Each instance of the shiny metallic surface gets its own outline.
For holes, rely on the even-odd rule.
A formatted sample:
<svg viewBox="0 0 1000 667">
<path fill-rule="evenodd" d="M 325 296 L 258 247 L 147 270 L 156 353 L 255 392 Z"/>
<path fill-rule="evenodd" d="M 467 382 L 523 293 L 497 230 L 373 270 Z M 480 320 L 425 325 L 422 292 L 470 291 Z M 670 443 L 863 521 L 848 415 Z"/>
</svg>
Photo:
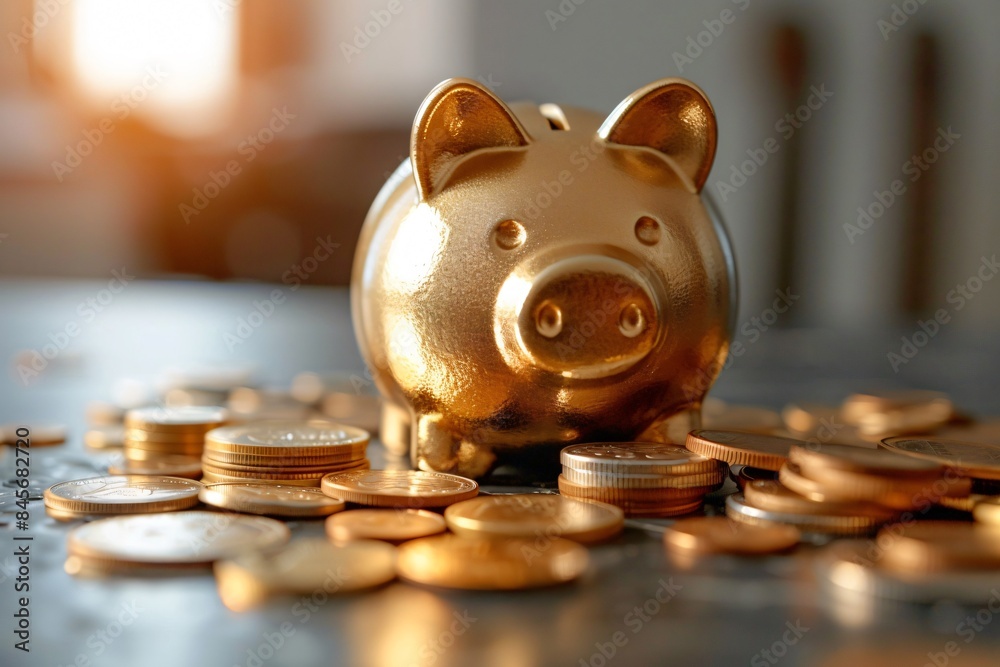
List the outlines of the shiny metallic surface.
<svg viewBox="0 0 1000 667">
<path fill-rule="evenodd" d="M 734 320 L 735 272 L 731 248 L 718 216 L 700 194 L 714 159 L 717 131 L 713 108 L 701 90 L 680 78 L 659 80 L 631 94 L 608 116 L 552 104 L 506 104 L 475 81 L 450 78 L 431 91 L 415 118 L 409 156 L 376 197 L 358 241 L 352 283 L 352 309 L 359 346 L 378 388 L 394 409 L 394 434 L 409 433 L 411 460 L 420 468 L 481 477 L 508 454 L 547 446 L 554 462 L 559 446 L 584 441 L 646 439 L 672 441 L 698 423 L 702 400 L 725 361 Z"/>
</svg>

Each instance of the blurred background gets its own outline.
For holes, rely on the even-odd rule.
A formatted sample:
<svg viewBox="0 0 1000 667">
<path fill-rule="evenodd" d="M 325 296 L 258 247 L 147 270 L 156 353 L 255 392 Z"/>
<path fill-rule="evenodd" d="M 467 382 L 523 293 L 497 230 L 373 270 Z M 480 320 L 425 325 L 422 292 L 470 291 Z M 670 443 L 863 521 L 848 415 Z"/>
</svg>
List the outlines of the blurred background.
<svg viewBox="0 0 1000 667">
<path fill-rule="evenodd" d="M 1000 102 L 1000 4 L 989 0 L 720 0 L 700 1 L 508 0 L 503 2 L 380 0 L 3 0 L 0 17 L 0 277 L 104 278 L 121 266 L 140 277 L 282 282 L 290 267 L 313 253 L 319 237 L 342 248 L 335 261 L 319 262 L 303 279 L 312 285 L 348 283 L 351 253 L 365 212 L 387 175 L 405 158 L 411 119 L 427 91 L 451 75 L 479 79 L 507 101 L 559 102 L 609 112 L 629 92 L 667 75 L 689 77 L 707 92 L 719 114 L 720 148 L 706 191 L 717 199 L 734 239 L 741 276 L 742 312 L 748 316 L 767 308 L 781 289 L 802 297 L 776 325 L 863 330 L 909 323 L 952 305 L 948 295 L 971 279 L 1000 247 L 1000 126 L 996 117 Z M 976 291 L 953 326 L 973 328 L 1000 324 L 999 280 Z"/>
</svg>

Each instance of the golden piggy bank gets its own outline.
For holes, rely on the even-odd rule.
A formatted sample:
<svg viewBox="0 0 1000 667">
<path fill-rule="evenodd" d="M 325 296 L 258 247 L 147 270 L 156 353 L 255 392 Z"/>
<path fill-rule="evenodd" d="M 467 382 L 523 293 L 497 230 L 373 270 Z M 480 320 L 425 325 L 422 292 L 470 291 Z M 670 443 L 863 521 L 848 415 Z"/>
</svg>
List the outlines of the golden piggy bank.
<svg viewBox="0 0 1000 667">
<path fill-rule="evenodd" d="M 409 157 L 388 180 L 372 206 L 360 236 L 352 276 L 352 311 L 360 349 L 387 404 L 381 432 L 390 450 L 408 450 L 418 468 L 481 476 L 506 457 L 528 452 L 557 460 L 559 448 L 576 442 L 642 439 L 674 441 L 699 424 L 701 402 L 727 357 L 735 287 L 731 248 L 721 223 L 700 195 L 715 156 L 717 132 L 713 107 L 699 88 L 680 79 L 665 79 L 646 86 L 625 99 L 606 119 L 589 111 L 550 104 L 506 104 L 473 80 L 449 79 L 432 90 L 419 109 L 413 126 Z"/>
</svg>

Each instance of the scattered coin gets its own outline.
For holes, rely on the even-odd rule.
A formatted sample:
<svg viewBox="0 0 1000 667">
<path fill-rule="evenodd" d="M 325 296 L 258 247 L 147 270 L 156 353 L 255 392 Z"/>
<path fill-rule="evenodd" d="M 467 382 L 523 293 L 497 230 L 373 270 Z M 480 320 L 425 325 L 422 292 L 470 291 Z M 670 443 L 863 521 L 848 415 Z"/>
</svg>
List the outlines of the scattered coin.
<svg viewBox="0 0 1000 667">
<path fill-rule="evenodd" d="M 866 516 L 840 515 L 797 514 L 764 510 L 748 504 L 742 494 L 734 494 L 726 497 L 726 515 L 731 519 L 755 525 L 768 526 L 782 524 L 794 526 L 804 533 L 810 533 L 845 536 L 867 535 L 872 533 L 884 522 Z"/>
<path fill-rule="evenodd" d="M 77 527 L 71 531 L 67 539 L 69 555 L 114 569 L 117 565 L 126 570 L 130 564 L 190 565 L 203 564 L 253 551 L 276 547 L 288 541 L 289 529 L 281 522 L 265 517 L 198 511 L 136 515 L 103 519 Z"/>
<path fill-rule="evenodd" d="M 485 495 L 452 505 L 445 510 L 444 517 L 452 533 L 474 537 L 536 537 L 540 535 L 561 537 L 583 543 L 599 542 L 620 534 L 624 525 L 624 513 L 619 507 L 603 503 L 582 501 L 558 495 L 540 494 Z"/>
<path fill-rule="evenodd" d="M 777 471 L 787 459 L 792 447 L 802 443 L 797 440 L 776 436 L 729 431 L 697 429 L 691 432 L 687 437 L 685 444 L 686 448 L 703 456 L 719 459 L 732 465 L 736 464 Z"/>
<path fill-rule="evenodd" d="M 359 540 L 336 546 L 325 540 L 313 538 L 297 540 L 276 551 L 250 553 L 228 560 L 221 560 L 215 563 L 214 570 L 221 599 L 230 610 L 241 612 L 254 608 L 272 595 L 314 595 L 320 590 L 326 595 L 343 594 L 376 587 L 395 579 L 395 547 L 379 541 Z"/>
<path fill-rule="evenodd" d="M 410 541 L 400 546 L 397 561 L 397 572 L 401 578 L 417 583 L 448 588 L 475 590 L 509 590 L 535 588 L 567 583 L 581 576 L 587 570 L 589 559 L 586 548 L 573 541 L 557 537 L 545 539 L 544 546 L 540 549 L 536 538 L 477 539 L 456 535 L 446 534 Z"/>
<path fill-rule="evenodd" d="M 445 519 L 439 514 L 425 510 L 407 509 L 356 509 L 339 513 L 326 520 L 326 533 L 333 542 L 345 542 L 355 540 L 379 540 L 395 544 L 415 539 L 443 533 L 447 528 Z"/>
<path fill-rule="evenodd" d="M 730 520 L 724 517 L 697 517 L 680 520 L 668 527 L 664 534 L 664 539 L 667 547 L 677 551 L 716 554 L 721 553 L 752 556 L 778 553 L 792 549 L 797 545 L 801 538 L 800 531 L 793 527 L 785 525 L 757 526 Z"/>
<path fill-rule="evenodd" d="M 322 479 L 321 487 L 326 494 L 348 501 L 369 506 L 418 508 L 443 507 L 478 495 L 478 485 L 472 480 L 452 474 L 422 471 L 411 471 L 366 470 L 330 474 Z"/>
<path fill-rule="evenodd" d="M 213 483 L 204 485 L 199 495 L 201 501 L 212 506 L 243 513 L 287 517 L 317 517 L 326 516 L 343 510 L 345 505 L 343 501 L 325 495 L 319 489 L 256 483 Z"/>
<path fill-rule="evenodd" d="M 895 453 L 930 461 L 949 467 L 971 477 L 986 480 L 1000 480 L 1000 446 L 971 443 L 950 440 L 924 439 L 905 437 L 891 437 L 881 441 L 880 446 Z"/>
<path fill-rule="evenodd" d="M 62 512 L 105 514 L 118 514 L 166 512 L 189 508 L 197 504 L 201 484 L 193 480 L 162 476 L 127 475 L 98 477 L 55 484 L 46 490 L 44 498 L 46 506 Z"/>
</svg>

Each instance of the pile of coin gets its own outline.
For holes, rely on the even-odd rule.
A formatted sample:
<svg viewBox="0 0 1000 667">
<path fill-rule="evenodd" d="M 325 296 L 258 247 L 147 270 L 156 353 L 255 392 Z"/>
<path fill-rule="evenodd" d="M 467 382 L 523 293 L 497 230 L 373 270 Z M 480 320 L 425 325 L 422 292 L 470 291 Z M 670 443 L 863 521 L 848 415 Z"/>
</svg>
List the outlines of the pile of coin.
<svg viewBox="0 0 1000 667">
<path fill-rule="evenodd" d="M 560 494 L 578 499 L 603 502 L 620 507 L 628 517 L 672 517 L 691 513 L 702 507 L 705 496 L 721 487 L 727 475 L 727 466 L 721 461 L 696 454 L 683 448 L 664 444 L 637 443 L 599 443 L 575 445 L 564 448 L 561 453 L 562 472 L 558 480 Z"/>
<path fill-rule="evenodd" d="M 125 414 L 123 445 L 124 460 L 118 463 L 111 472 L 125 474 L 151 474 L 172 475 L 196 478 L 200 477 L 199 462 L 204 446 L 206 432 L 226 424 L 229 415 L 224 408 L 201 406 L 175 408 L 151 407 L 130 410 Z"/>
<path fill-rule="evenodd" d="M 370 437 L 366 431 L 324 420 L 292 421 L 275 420 L 225 427 L 210 431 L 206 436 L 202 459 L 203 481 L 207 483 L 228 482 L 252 482 L 301 487 L 318 487 L 323 477 L 334 472 L 369 469 L 370 464 L 365 454 Z"/>
</svg>

